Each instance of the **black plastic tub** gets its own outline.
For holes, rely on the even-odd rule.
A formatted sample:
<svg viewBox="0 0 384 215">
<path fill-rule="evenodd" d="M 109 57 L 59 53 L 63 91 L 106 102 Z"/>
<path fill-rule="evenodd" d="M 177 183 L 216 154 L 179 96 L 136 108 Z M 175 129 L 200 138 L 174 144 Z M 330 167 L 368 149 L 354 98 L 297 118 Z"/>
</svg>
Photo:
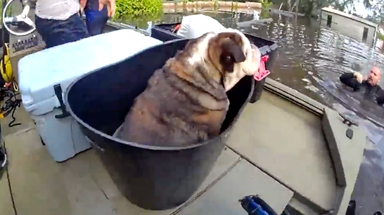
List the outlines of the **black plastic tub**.
<svg viewBox="0 0 384 215">
<path fill-rule="evenodd" d="M 250 41 L 252 43 L 258 47 L 260 51 L 262 56 L 268 55 L 269 59 L 266 63 L 266 69 L 271 71 L 273 65 L 277 56 L 277 44 L 272 41 L 267 40 L 244 32 L 245 35 Z M 158 39 L 164 42 L 176 39 L 181 39 L 182 37 L 172 32 L 176 25 L 181 23 L 175 23 L 173 24 L 162 24 L 156 25 L 151 28 L 151 37 Z M 254 91 L 250 100 L 250 103 L 254 103 L 260 99 L 265 82 L 265 78 L 260 81 L 255 81 Z"/>
<path fill-rule="evenodd" d="M 143 51 L 121 62 L 86 75 L 71 84 L 65 95 L 67 107 L 72 116 L 78 121 L 83 132 L 93 145 L 114 182 L 122 194 L 131 202 L 144 209 L 157 210 L 163 210 L 179 206 L 189 199 L 198 189 L 212 168 L 223 149 L 229 133 L 252 94 L 254 82 L 251 76 L 245 77 L 232 89 L 228 93 L 230 107 L 222 127 L 222 133 L 217 137 L 203 143 L 187 147 L 164 147 L 144 145 L 123 141 L 112 136 L 115 131 L 123 122 L 125 117 L 137 96 L 146 88 L 148 80 L 157 68 L 161 68 L 167 60 L 175 55 L 177 51 L 183 49 L 188 40 L 183 39 L 175 41 L 167 42 Z"/>
</svg>

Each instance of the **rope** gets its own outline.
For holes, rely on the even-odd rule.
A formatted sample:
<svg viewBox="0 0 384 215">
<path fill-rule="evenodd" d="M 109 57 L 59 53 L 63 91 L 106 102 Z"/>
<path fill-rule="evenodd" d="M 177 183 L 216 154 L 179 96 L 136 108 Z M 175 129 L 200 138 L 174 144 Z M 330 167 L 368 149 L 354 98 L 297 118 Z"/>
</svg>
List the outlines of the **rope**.
<svg viewBox="0 0 384 215">
<path fill-rule="evenodd" d="M 12 88 L 0 88 L 0 95 L 1 93 L 4 98 L 8 98 L 4 102 L 5 105 L 0 108 L 0 110 L 4 117 L 9 116 L 7 115 L 11 114 L 12 120 L 8 125 L 10 127 L 21 125 L 21 123 L 15 123 L 16 119 L 15 116 L 15 112 L 17 108 L 21 106 L 21 104 L 22 100 L 16 97 L 20 94 L 18 92 L 14 92 L 13 90 L 15 87 L 15 86 Z"/>
</svg>

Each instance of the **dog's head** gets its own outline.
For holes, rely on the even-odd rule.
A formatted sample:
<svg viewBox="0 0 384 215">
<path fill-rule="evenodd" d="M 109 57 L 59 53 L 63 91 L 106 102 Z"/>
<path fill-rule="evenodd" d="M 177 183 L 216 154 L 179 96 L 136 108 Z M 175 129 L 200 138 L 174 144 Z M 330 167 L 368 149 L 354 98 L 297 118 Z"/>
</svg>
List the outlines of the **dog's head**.
<svg viewBox="0 0 384 215">
<path fill-rule="evenodd" d="M 227 30 L 216 33 L 207 33 L 190 44 L 194 49 L 195 54 L 189 59 L 190 64 L 194 64 L 202 61 L 207 64 L 210 64 L 208 71 L 215 80 L 222 82 L 223 85 L 226 91 L 230 90 L 242 78 L 247 75 L 254 75 L 259 70 L 261 54 L 259 50 L 256 46 L 252 45 L 247 37 L 243 33 L 238 30 L 232 29 L 225 29 Z"/>
</svg>

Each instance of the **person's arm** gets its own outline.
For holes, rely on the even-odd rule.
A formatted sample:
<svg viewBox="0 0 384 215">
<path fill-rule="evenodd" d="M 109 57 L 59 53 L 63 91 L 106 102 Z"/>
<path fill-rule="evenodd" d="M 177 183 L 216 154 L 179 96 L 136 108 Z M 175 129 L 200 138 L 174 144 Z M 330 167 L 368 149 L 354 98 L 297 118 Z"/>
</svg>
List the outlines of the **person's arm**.
<svg viewBox="0 0 384 215">
<path fill-rule="evenodd" d="M 340 81 L 344 84 L 354 89 L 354 91 L 358 91 L 360 87 L 361 83 L 357 80 L 354 74 L 355 73 L 344 73 L 344 74 L 340 76 Z"/>
<path fill-rule="evenodd" d="M 36 6 L 37 0 L 22 0 L 23 6 L 29 5 L 31 8 L 35 8 Z"/>
<path fill-rule="evenodd" d="M 87 0 L 79 0 L 80 6 L 80 11 L 83 10 L 84 10 L 86 3 L 87 5 Z"/>
</svg>

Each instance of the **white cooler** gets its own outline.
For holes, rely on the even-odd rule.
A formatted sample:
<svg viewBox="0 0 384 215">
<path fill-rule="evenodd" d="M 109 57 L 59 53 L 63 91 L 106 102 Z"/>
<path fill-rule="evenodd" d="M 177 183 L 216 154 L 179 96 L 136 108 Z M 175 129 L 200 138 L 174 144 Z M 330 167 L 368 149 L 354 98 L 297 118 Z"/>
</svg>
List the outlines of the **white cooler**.
<svg viewBox="0 0 384 215">
<path fill-rule="evenodd" d="M 67 88 L 74 80 L 83 75 L 106 66 L 119 62 L 146 48 L 163 43 L 161 41 L 141 34 L 132 30 L 125 29 L 103 34 L 41 51 L 27 56 L 21 59 L 18 64 L 19 74 L 19 83 L 23 105 L 26 111 L 30 113 L 31 117 L 34 121 L 40 135 L 47 147 L 49 152 L 55 161 L 60 162 L 64 161 L 91 147 L 81 132 L 79 126 L 71 116 L 64 114 L 60 104 Z"/>
</svg>

